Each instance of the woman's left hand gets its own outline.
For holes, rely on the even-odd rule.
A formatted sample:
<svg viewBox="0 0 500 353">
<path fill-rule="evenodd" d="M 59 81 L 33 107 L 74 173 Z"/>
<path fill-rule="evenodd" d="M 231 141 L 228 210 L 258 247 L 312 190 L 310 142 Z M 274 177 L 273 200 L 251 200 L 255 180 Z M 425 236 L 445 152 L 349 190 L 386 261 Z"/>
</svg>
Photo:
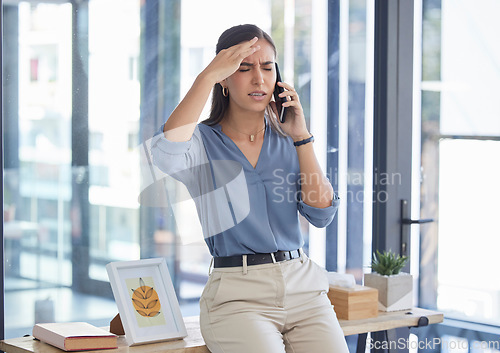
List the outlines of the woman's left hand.
<svg viewBox="0 0 500 353">
<path fill-rule="evenodd" d="M 291 137 L 295 141 L 301 140 L 309 137 L 310 135 L 307 129 L 305 118 L 302 106 L 300 102 L 298 94 L 292 86 L 283 82 L 278 82 L 278 85 L 286 89 L 280 95 L 280 97 L 287 97 L 288 102 L 283 103 L 283 107 L 287 107 L 287 113 L 284 124 L 277 119 L 279 124 L 283 131 Z M 271 102 L 271 106 L 276 116 L 278 116 L 275 102 Z"/>
</svg>

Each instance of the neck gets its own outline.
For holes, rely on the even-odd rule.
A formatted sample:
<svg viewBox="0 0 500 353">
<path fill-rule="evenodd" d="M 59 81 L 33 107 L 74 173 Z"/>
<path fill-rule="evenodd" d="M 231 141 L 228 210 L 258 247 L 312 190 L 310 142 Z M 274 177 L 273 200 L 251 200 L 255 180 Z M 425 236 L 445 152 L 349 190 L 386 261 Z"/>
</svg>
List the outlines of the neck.
<svg viewBox="0 0 500 353">
<path fill-rule="evenodd" d="M 264 119 L 264 114 L 261 112 L 257 112 L 233 113 L 230 108 L 222 120 L 222 123 L 227 125 L 234 129 L 238 130 L 240 132 L 248 134 L 253 134 L 257 131 L 261 130 L 265 126 Z"/>
</svg>

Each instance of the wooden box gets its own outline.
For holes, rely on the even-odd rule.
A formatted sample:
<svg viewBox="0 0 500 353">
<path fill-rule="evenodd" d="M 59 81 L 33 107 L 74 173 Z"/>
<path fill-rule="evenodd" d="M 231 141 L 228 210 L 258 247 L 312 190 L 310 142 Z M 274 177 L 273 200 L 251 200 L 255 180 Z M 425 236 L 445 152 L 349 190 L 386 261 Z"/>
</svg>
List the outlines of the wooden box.
<svg viewBox="0 0 500 353">
<path fill-rule="evenodd" d="M 373 288 L 357 285 L 352 288 L 347 288 L 335 286 L 330 286 L 328 296 L 335 310 L 338 319 L 352 320 L 369 318 L 378 316 L 378 290 Z"/>
</svg>

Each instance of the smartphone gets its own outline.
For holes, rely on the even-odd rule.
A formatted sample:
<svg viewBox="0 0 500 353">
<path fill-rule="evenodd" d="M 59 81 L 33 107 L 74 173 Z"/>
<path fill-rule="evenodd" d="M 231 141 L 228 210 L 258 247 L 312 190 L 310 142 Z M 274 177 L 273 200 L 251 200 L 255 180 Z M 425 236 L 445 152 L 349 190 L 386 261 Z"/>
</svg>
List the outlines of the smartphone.
<svg viewBox="0 0 500 353">
<path fill-rule="evenodd" d="M 274 92 L 274 98 L 276 103 L 278 114 L 279 119 L 281 123 L 285 123 L 286 111 L 287 113 L 287 108 L 282 106 L 282 103 L 288 102 L 286 97 L 279 97 L 279 94 L 285 91 L 283 87 L 279 87 L 277 83 L 282 81 L 279 69 L 277 63 L 275 63 L 276 73 L 276 78 L 277 76 Z"/>
</svg>

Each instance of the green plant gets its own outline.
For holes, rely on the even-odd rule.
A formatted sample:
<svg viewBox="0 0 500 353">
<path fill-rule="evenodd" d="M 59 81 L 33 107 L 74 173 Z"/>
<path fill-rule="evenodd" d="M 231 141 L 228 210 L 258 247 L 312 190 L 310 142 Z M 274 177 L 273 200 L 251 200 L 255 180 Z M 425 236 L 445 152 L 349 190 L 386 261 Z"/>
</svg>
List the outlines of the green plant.
<svg viewBox="0 0 500 353">
<path fill-rule="evenodd" d="M 391 251 L 385 251 L 382 253 L 378 250 L 373 254 L 373 258 L 371 267 L 373 271 L 381 275 L 394 275 L 398 274 L 405 265 L 408 260 L 408 256 L 403 256 L 397 255 Z"/>
</svg>

